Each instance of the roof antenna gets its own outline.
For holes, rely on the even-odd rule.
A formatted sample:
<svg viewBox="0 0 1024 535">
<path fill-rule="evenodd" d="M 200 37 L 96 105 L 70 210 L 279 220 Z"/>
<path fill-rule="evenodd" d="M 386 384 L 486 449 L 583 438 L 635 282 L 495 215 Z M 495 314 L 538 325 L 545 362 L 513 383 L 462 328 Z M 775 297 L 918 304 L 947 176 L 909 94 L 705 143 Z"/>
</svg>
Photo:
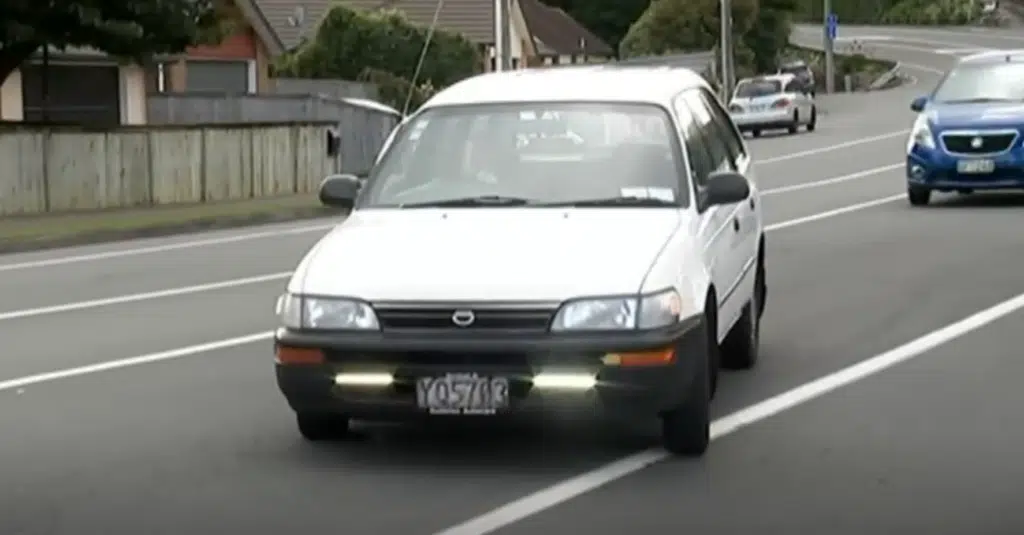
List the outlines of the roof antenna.
<svg viewBox="0 0 1024 535">
<path fill-rule="evenodd" d="M 427 35 L 411 80 L 406 100 L 402 112 L 403 119 L 407 114 L 410 106 L 413 94 L 416 88 L 416 83 L 424 62 L 427 51 L 431 43 L 444 2 L 444 0 L 437 0 L 437 2 L 432 21 L 428 29 Z"/>
</svg>

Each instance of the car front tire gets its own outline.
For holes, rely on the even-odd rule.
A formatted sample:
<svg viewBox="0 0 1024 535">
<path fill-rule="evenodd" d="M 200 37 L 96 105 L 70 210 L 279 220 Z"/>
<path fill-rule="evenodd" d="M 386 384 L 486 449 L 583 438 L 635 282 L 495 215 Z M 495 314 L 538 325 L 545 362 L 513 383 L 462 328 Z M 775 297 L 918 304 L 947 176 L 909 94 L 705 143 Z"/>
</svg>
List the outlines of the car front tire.
<svg viewBox="0 0 1024 535">
<path fill-rule="evenodd" d="M 817 117 L 816 110 L 816 106 L 812 107 L 810 120 L 806 127 L 808 132 L 813 132 L 816 128 L 816 121 Z"/>
<path fill-rule="evenodd" d="M 688 457 L 699 457 L 705 453 L 710 443 L 710 403 L 713 375 L 712 364 L 714 345 L 708 345 L 699 355 L 695 355 L 697 361 L 693 384 L 688 390 L 685 401 L 680 405 L 662 415 L 662 439 L 664 448 L 673 455 Z M 706 318 L 703 329 L 714 329 L 714 323 Z M 704 338 L 713 338 L 713 334 Z"/>
<path fill-rule="evenodd" d="M 931 192 L 929 189 L 917 186 L 909 186 L 907 190 L 907 197 L 911 206 L 924 206 L 928 204 L 930 200 Z"/>
<path fill-rule="evenodd" d="M 350 421 L 348 417 L 340 415 L 311 413 L 297 413 L 296 418 L 298 429 L 303 438 L 312 442 L 318 442 L 343 439 L 349 435 L 350 427 Z"/>
</svg>

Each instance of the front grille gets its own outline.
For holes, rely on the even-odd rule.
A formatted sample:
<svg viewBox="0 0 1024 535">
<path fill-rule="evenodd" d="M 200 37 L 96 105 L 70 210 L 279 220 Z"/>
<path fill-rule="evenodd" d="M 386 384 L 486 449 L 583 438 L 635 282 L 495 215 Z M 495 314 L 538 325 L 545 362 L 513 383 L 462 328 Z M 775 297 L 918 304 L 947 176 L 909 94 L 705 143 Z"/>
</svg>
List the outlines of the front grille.
<svg viewBox="0 0 1024 535">
<path fill-rule="evenodd" d="M 424 329 L 437 330 L 447 329 L 456 330 L 505 330 L 542 332 L 547 330 L 555 310 L 551 308 L 474 308 L 469 306 L 463 307 L 396 307 L 389 306 L 375 308 L 382 330 L 420 330 Z M 472 311 L 474 318 L 471 324 L 464 327 L 457 326 L 453 319 L 456 311 Z"/>
<path fill-rule="evenodd" d="M 1002 152 L 1010 148 L 1018 135 L 1013 132 L 990 134 L 942 134 L 942 141 L 947 152 L 959 154 L 986 154 Z M 980 139 L 980 146 L 974 147 L 975 139 Z"/>
</svg>

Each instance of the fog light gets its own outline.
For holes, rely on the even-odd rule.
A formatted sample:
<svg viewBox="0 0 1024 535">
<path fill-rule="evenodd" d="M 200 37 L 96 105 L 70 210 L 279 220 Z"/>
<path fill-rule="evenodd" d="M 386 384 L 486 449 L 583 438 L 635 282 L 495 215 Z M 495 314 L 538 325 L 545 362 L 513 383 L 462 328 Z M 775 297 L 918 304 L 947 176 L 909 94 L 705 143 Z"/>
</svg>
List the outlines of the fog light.
<svg viewBox="0 0 1024 535">
<path fill-rule="evenodd" d="M 358 386 L 387 386 L 393 383 L 393 376 L 388 373 L 342 373 L 336 375 L 335 382 L 337 385 Z"/>
<path fill-rule="evenodd" d="M 918 165 L 913 165 L 911 168 L 911 174 L 912 178 L 919 179 L 924 178 L 926 172 L 924 168 Z"/>
<path fill-rule="evenodd" d="M 546 373 L 542 373 L 535 376 L 532 381 L 534 386 L 539 388 L 552 389 L 585 390 L 592 388 L 597 384 L 596 376 L 584 374 Z"/>
</svg>

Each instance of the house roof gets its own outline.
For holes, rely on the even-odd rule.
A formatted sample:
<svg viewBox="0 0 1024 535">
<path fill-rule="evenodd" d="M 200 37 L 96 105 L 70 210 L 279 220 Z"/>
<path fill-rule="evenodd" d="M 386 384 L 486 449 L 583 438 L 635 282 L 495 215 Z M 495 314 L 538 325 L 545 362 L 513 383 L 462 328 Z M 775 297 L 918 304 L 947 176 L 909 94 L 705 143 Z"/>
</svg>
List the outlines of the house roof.
<svg viewBox="0 0 1024 535">
<path fill-rule="evenodd" d="M 545 5 L 538 0 L 518 0 L 525 21 L 540 54 L 548 55 L 553 54 L 562 55 L 583 54 L 597 56 L 613 56 L 615 51 L 609 45 L 561 9 Z"/>
<path fill-rule="evenodd" d="M 458 33 L 477 44 L 490 44 L 495 42 L 493 25 L 494 5 L 493 0 L 444 0 L 438 19 L 438 27 L 454 33 Z M 408 19 L 415 24 L 428 27 L 432 21 L 438 4 L 438 0 L 336 0 L 337 4 L 343 5 L 352 9 L 371 11 L 383 9 L 397 9 L 403 12 Z M 273 1 L 283 2 L 288 0 L 260 0 L 264 2 Z"/>
<path fill-rule="evenodd" d="M 285 47 L 279 34 L 269 21 L 257 0 L 233 0 L 245 19 L 252 28 L 256 35 L 268 49 L 272 56 L 277 56 L 285 51 Z"/>
<path fill-rule="evenodd" d="M 255 3 L 277 35 L 285 50 L 291 50 L 300 44 L 304 38 L 312 36 L 315 32 L 320 20 L 332 5 L 331 0 L 242 0 Z"/>
</svg>

